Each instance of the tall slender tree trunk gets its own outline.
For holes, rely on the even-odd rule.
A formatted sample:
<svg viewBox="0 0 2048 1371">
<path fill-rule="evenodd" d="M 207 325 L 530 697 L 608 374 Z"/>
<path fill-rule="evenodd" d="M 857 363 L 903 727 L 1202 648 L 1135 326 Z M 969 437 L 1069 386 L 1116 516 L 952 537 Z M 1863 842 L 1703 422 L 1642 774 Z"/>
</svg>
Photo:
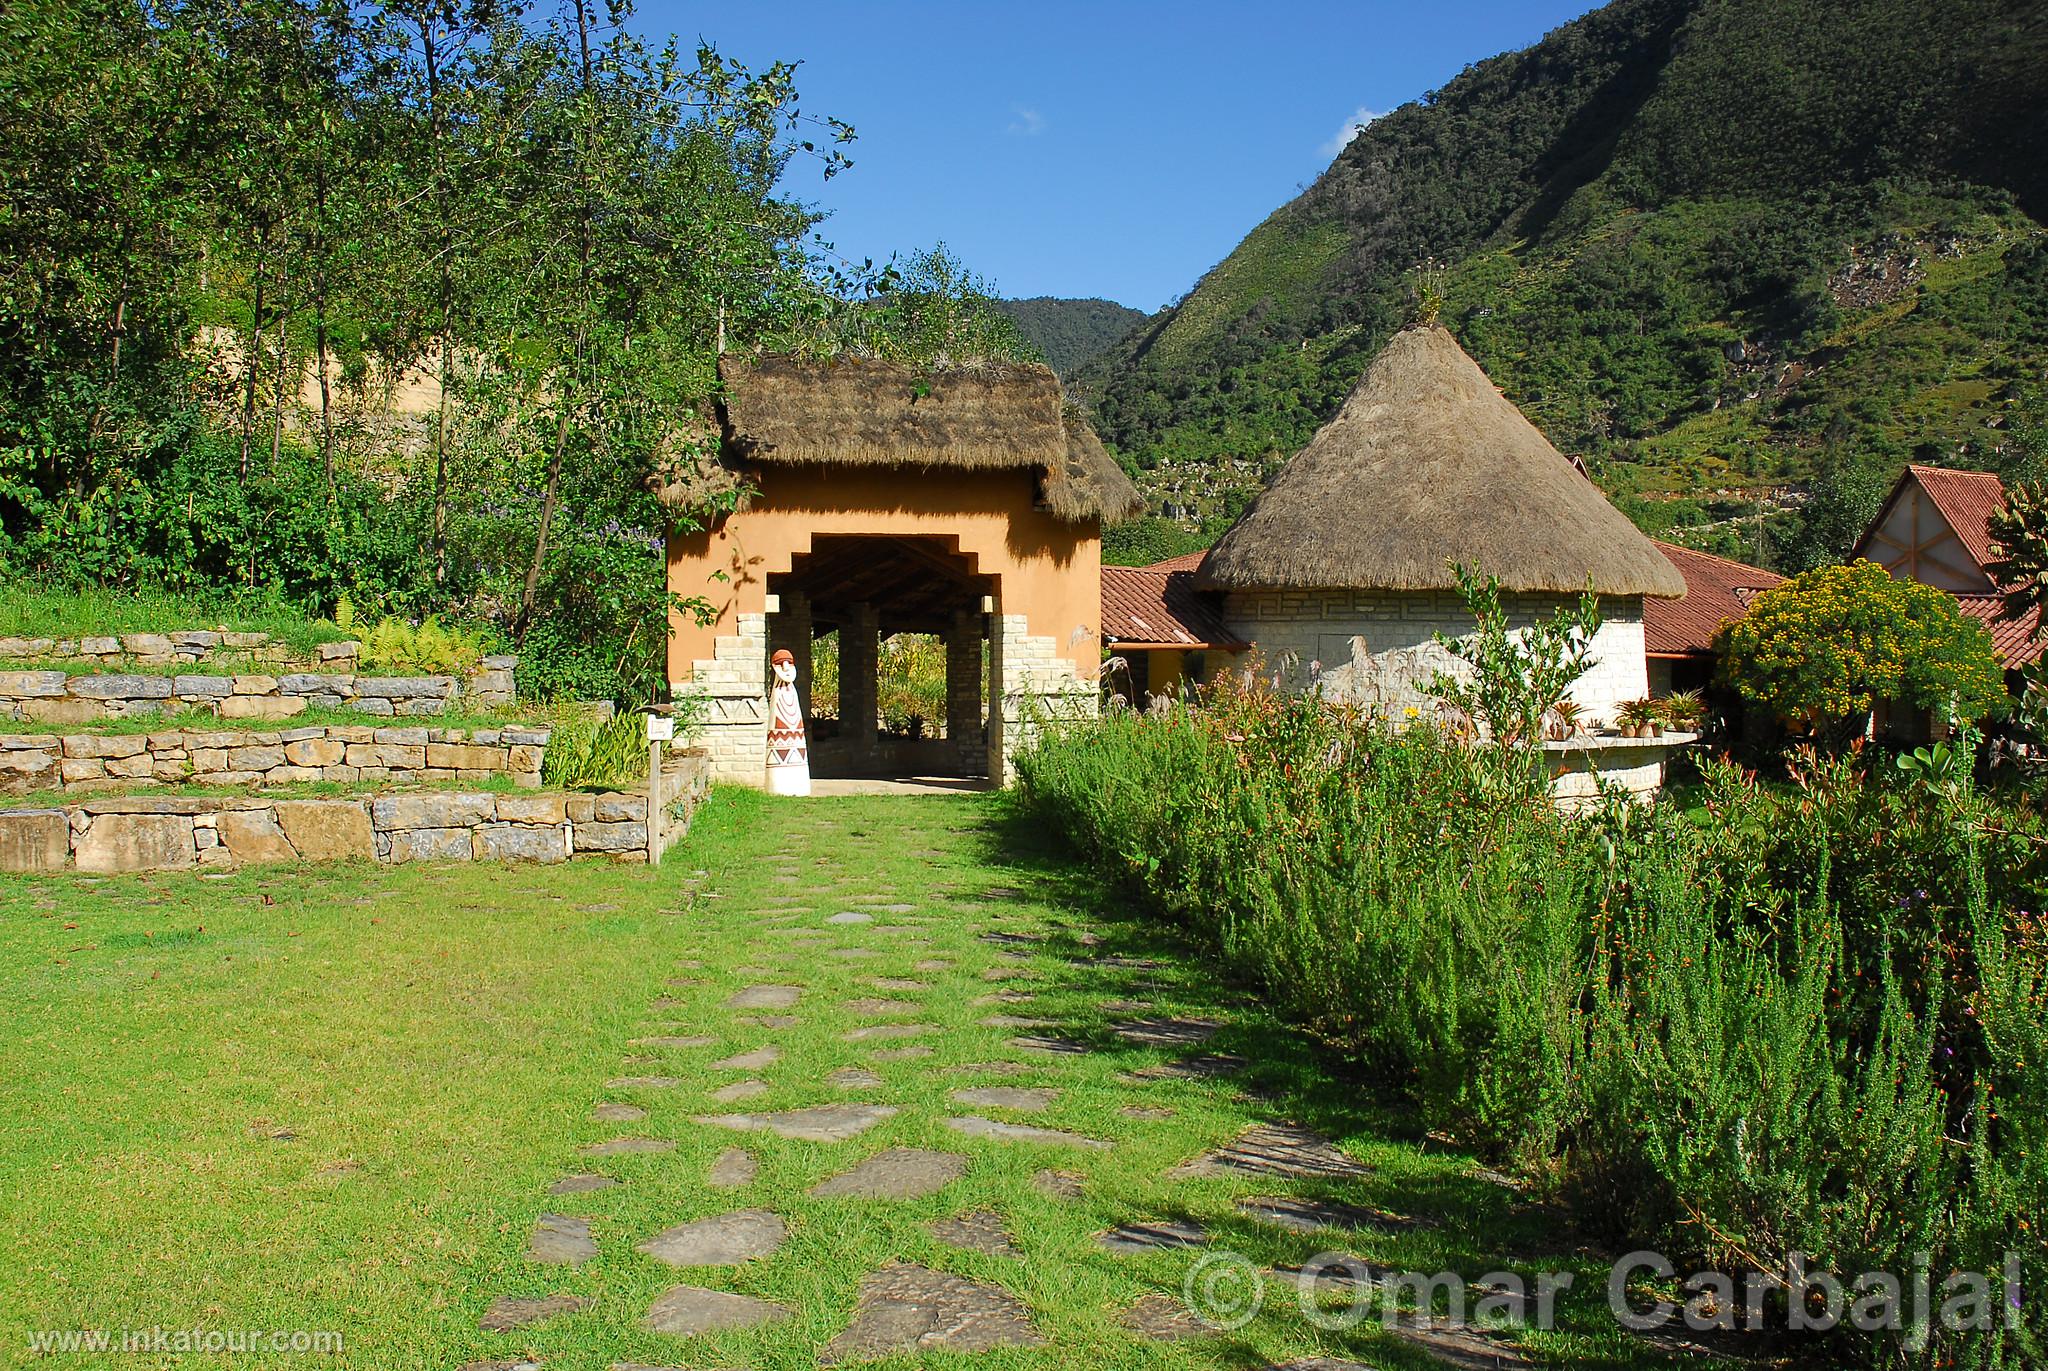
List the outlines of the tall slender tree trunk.
<svg viewBox="0 0 2048 1371">
<path fill-rule="evenodd" d="M 442 133 L 439 57 L 430 17 L 421 18 L 422 45 L 428 89 L 428 119 L 438 222 L 437 247 L 440 318 L 439 351 L 439 382 L 434 445 L 434 483 L 430 547 L 435 587 L 444 588 L 448 579 L 446 550 L 449 404 L 452 381 L 452 284 L 450 211 Z"/>
<path fill-rule="evenodd" d="M 290 354 L 288 328 L 293 309 L 290 262 L 286 260 L 280 267 L 280 293 L 282 298 L 278 326 L 276 363 L 273 393 L 273 416 L 270 455 L 270 469 L 274 472 L 280 456 L 286 385 Z"/>
<path fill-rule="evenodd" d="M 589 378 L 585 376 L 592 302 L 592 271 L 594 255 L 594 211 L 590 163 L 595 151 L 594 75 L 590 44 L 590 13 L 587 0 L 573 0 L 578 29 L 581 87 L 584 103 L 584 126 L 578 173 L 582 195 L 579 210 L 579 315 L 570 367 L 571 381 L 560 401 L 561 409 L 556 438 L 551 456 L 533 554 L 523 585 L 520 608 L 515 621 L 515 641 L 523 643 L 534 612 L 538 586 L 559 501 L 559 485 L 572 411 L 579 394 L 590 392 Z"/>
<path fill-rule="evenodd" d="M 316 217 L 313 244 L 314 269 L 313 296 L 316 365 L 320 398 L 322 463 L 327 503 L 332 504 L 334 493 L 334 454 L 332 413 L 328 363 L 329 344 L 327 322 L 328 275 L 327 188 L 325 165 L 323 161 L 316 165 Z"/>
<path fill-rule="evenodd" d="M 264 220 L 259 229 L 253 288 L 251 327 L 245 345 L 245 367 L 244 398 L 240 429 L 239 473 L 246 482 L 250 469 L 250 456 L 263 324 L 265 278 L 268 270 L 269 224 Z"/>
</svg>

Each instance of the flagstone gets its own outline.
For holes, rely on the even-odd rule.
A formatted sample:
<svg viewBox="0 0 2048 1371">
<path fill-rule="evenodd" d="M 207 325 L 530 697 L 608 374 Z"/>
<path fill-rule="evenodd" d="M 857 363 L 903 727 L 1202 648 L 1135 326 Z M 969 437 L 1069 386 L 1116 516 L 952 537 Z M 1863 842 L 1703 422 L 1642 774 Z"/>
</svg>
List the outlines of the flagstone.
<svg viewBox="0 0 2048 1371">
<path fill-rule="evenodd" d="M 879 1017 L 915 1013 L 923 1007 L 916 1003 L 902 1000 L 867 997 L 843 1002 L 840 1007 L 844 1011 L 859 1017 Z"/>
<path fill-rule="evenodd" d="M 1111 1252 L 1133 1252 L 1205 1246 L 1210 1241 L 1206 1231 L 1200 1224 L 1184 1220 L 1152 1220 L 1133 1222 L 1119 1225 L 1098 1235 L 1098 1245 Z"/>
<path fill-rule="evenodd" d="M 1028 1112 L 1042 1111 L 1056 1101 L 1063 1092 L 1053 1088 L 979 1087 L 952 1091 L 951 1097 L 961 1103 L 977 1107 L 1006 1109 Z"/>
<path fill-rule="evenodd" d="M 1032 1324 L 1024 1303 L 1000 1287 L 904 1263 L 894 1263 L 863 1278 L 851 1325 L 819 1355 L 824 1366 L 930 1351 L 979 1352 L 1002 1346 L 1042 1347 L 1045 1341 Z"/>
<path fill-rule="evenodd" d="M 724 1002 L 726 1007 L 736 1009 L 785 1009 L 795 1006 L 802 993 L 802 986 L 770 984 L 749 986 L 735 993 Z"/>
<path fill-rule="evenodd" d="M 1086 1180 L 1081 1174 L 1071 1171 L 1054 1169 L 1042 1169 L 1034 1173 L 1031 1184 L 1035 1190 L 1049 1198 L 1065 1201 L 1072 1201 L 1081 1198 L 1084 1192 Z"/>
<path fill-rule="evenodd" d="M 549 1187 L 548 1194 L 556 1196 L 587 1192 L 605 1188 L 618 1184 L 616 1178 L 594 1173 L 576 1173 L 558 1180 Z"/>
<path fill-rule="evenodd" d="M 767 1083 L 758 1079 L 748 1078 L 708 1092 L 708 1098 L 721 1103 L 729 1103 L 766 1094 L 770 1088 Z"/>
<path fill-rule="evenodd" d="M 884 1024 L 853 1029 L 841 1035 L 845 1041 L 854 1042 L 920 1037 L 925 1036 L 937 1030 L 937 1026 L 929 1024 Z"/>
<path fill-rule="evenodd" d="M 591 1116 L 594 1121 L 605 1122 L 635 1122 L 647 1118 L 647 1111 L 639 1106 L 617 1102 L 601 1102 L 593 1108 Z"/>
<path fill-rule="evenodd" d="M 766 1045 L 710 1064 L 711 1069 L 753 1071 L 769 1066 L 780 1060 L 782 1053 L 781 1049 L 773 1045 Z"/>
<path fill-rule="evenodd" d="M 958 1154 L 901 1147 L 887 1149 L 813 1188 L 810 1193 L 819 1198 L 846 1197 L 908 1199 L 935 1193 L 966 1173 L 967 1158 Z"/>
<path fill-rule="evenodd" d="M 1032 1051 L 1061 1055 L 1087 1055 L 1093 1050 L 1088 1044 L 1075 1040 L 1056 1036 L 1038 1035 L 1021 1035 L 1008 1040 L 1012 1046 Z"/>
<path fill-rule="evenodd" d="M 969 1136 L 1004 1141 L 1103 1149 L 1111 1147 L 1109 1142 L 1060 1130 L 1006 1123 L 979 1116 L 949 1117 L 941 1121 L 946 1127 Z"/>
<path fill-rule="evenodd" d="M 590 1221 L 586 1218 L 543 1213 L 529 1242 L 528 1255 L 533 1261 L 550 1264 L 578 1265 L 597 1255 L 598 1249 L 590 1234 Z"/>
<path fill-rule="evenodd" d="M 999 1214 L 992 1210 L 980 1209 L 966 1214 L 934 1221 L 928 1228 L 934 1239 L 944 1245 L 985 1254 L 1015 1257 L 1024 1255 L 1015 1245 Z"/>
<path fill-rule="evenodd" d="M 743 1131 L 770 1131 L 789 1139 L 811 1141 L 841 1141 L 854 1137 L 898 1113 L 895 1106 L 850 1103 L 818 1106 L 767 1114 L 737 1114 L 697 1116 L 694 1121 L 705 1125 Z"/>
<path fill-rule="evenodd" d="M 1110 1030 L 1125 1041 L 1152 1046 L 1192 1046 L 1204 1042 L 1222 1027 L 1219 1021 L 1196 1018 L 1151 1018 L 1113 1024 Z"/>
<path fill-rule="evenodd" d="M 706 1184 L 714 1188 L 727 1189 L 739 1188 L 751 1184 L 758 1171 L 758 1161 L 742 1147 L 727 1147 L 718 1154 L 707 1173 Z"/>
<path fill-rule="evenodd" d="M 501 1296 L 493 1300 L 479 1321 L 479 1327 L 486 1332 L 508 1332 L 517 1330 L 556 1316 L 581 1310 L 591 1302 L 586 1298 L 567 1295 L 552 1295 L 547 1297 L 533 1298 Z"/>
<path fill-rule="evenodd" d="M 782 1219 L 770 1210 L 751 1208 L 675 1225 L 636 1245 L 636 1250 L 672 1266 L 686 1267 L 736 1264 L 772 1255 L 786 1240 L 787 1229 Z"/>
<path fill-rule="evenodd" d="M 1202 1056 L 1148 1066 L 1127 1074 L 1129 1079 L 1136 1081 L 1212 1079 L 1234 1074 L 1244 1069 L 1247 1064 L 1244 1058 L 1229 1054 L 1207 1054 Z"/>
<path fill-rule="evenodd" d="M 579 1150 L 586 1155 L 601 1156 L 666 1152 L 674 1149 L 676 1144 L 673 1140 L 629 1137 L 584 1145 Z"/>
<path fill-rule="evenodd" d="M 1392 1226 L 1409 1226 L 1407 1221 L 1347 1203 L 1282 1196 L 1241 1198 L 1237 1206 L 1240 1211 L 1253 1219 L 1295 1232 L 1309 1233 L 1324 1229 L 1354 1230 Z"/>
<path fill-rule="evenodd" d="M 1216 1331 L 1179 1300 L 1164 1294 L 1152 1293 L 1143 1296 L 1119 1316 L 1119 1321 L 1126 1327 L 1142 1336 L 1161 1341 L 1170 1341 L 1205 1336 Z"/>
<path fill-rule="evenodd" d="M 683 1285 L 678 1285 L 659 1297 L 650 1308 L 644 1323 L 651 1331 L 682 1336 L 697 1336 L 712 1332 L 748 1329 L 787 1319 L 791 1312 L 786 1306 L 746 1296 Z"/>
<path fill-rule="evenodd" d="M 1305 1178 L 1346 1178 L 1370 1175 L 1370 1169 L 1347 1156 L 1326 1138 L 1310 1130 L 1284 1125 L 1254 1125 L 1220 1148 L 1205 1153 L 1169 1172 L 1170 1178 L 1179 1179 L 1245 1173 Z"/>
</svg>

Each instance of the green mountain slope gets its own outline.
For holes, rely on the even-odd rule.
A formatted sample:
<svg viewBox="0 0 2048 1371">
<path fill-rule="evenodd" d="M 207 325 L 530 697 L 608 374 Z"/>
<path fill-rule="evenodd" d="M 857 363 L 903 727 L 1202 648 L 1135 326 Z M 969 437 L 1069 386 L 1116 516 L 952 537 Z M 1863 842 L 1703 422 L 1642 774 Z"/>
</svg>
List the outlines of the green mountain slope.
<svg viewBox="0 0 2048 1371">
<path fill-rule="evenodd" d="M 1213 522 L 1332 412 L 1388 333 L 1414 314 L 1418 295 L 1442 301 L 1442 318 L 1510 396 L 1648 528 L 1749 557 L 1799 564 L 1836 552 L 1890 475 L 1908 458 L 2012 467 L 2048 458 L 2048 7 L 2031 0 L 1616 0 L 1526 49 L 1476 64 L 1435 94 L 1373 122 L 1305 193 L 1273 214 L 1187 295 L 1080 373 L 1100 429 L 1171 512 Z"/>
<path fill-rule="evenodd" d="M 1032 298 L 994 301 L 997 310 L 1009 317 L 1026 339 L 1036 345 L 1057 374 L 1067 377 L 1111 348 L 1145 318 L 1144 313 L 1106 299 Z"/>
</svg>

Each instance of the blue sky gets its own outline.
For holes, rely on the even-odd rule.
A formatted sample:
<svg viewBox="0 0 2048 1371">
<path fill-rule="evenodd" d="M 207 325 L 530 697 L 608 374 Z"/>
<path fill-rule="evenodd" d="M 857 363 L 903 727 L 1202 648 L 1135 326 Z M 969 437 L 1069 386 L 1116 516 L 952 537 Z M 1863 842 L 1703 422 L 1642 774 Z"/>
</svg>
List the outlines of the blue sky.
<svg viewBox="0 0 2048 1371">
<path fill-rule="evenodd" d="M 645 33 L 702 37 L 751 66 L 798 58 L 804 107 L 855 124 L 854 168 L 825 183 L 811 163 L 792 165 L 789 189 L 832 213 L 820 232 L 854 262 L 942 242 L 1007 295 L 1103 296 L 1151 312 L 1184 292 L 1266 215 L 1315 178 L 1334 156 L 1347 123 L 1421 96 L 1476 60 L 1525 45 L 1592 6 L 1587 0 L 1361 0 L 1347 4 L 1243 3 L 882 3 L 738 0 L 716 6 L 670 0 L 644 0 L 633 25 Z"/>
</svg>

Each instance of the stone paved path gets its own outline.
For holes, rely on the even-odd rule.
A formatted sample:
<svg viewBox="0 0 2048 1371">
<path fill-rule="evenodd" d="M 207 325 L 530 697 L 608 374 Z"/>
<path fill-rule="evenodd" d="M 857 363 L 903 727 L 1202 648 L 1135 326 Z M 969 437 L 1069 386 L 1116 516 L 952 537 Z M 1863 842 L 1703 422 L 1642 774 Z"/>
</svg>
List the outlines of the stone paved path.
<svg viewBox="0 0 2048 1371">
<path fill-rule="evenodd" d="M 1541 1219 L 1514 1229 L 1517 1199 L 1468 1161 L 1390 1142 L 1356 1088 L 1331 1081 L 1312 1046 L 1227 991 L 1153 927 L 1102 916 L 1096 889 L 1053 861 L 1008 861 L 1000 810 L 987 800 L 889 798 L 764 804 L 760 828 L 678 851 L 674 912 L 648 942 L 664 958 L 658 993 L 617 1015 L 617 1074 L 587 1081 L 575 1147 L 556 1158 L 559 1178 L 505 1220 L 521 1252 L 467 1310 L 492 1356 L 469 1365 L 609 1369 L 913 1365 L 931 1353 L 975 1353 L 1004 1368 L 1197 1367 L 1323 1371 L 1555 1363 L 1619 1368 L 1662 1364 L 1613 1341 L 1444 1329 L 1411 1311 L 1333 1331 L 1303 1311 L 1342 1309 L 1361 1293 L 1357 1279 L 1288 1278 L 1330 1251 L 1351 1256 L 1358 1272 L 1541 1266 Z M 1487 1250 L 1470 1223 L 1491 1214 L 1524 1250 Z M 1264 1303 L 1242 1324 L 1232 1289 L 1262 1285 Z"/>
</svg>

